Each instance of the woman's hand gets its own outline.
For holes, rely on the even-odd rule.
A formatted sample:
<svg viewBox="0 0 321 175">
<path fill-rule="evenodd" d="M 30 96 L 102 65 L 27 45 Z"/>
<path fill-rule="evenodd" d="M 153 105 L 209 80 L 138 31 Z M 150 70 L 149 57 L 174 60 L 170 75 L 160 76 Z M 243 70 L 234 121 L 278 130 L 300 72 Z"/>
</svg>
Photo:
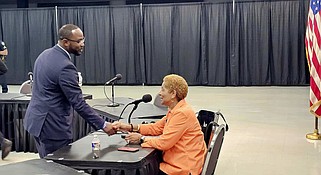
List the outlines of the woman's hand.
<svg viewBox="0 0 321 175">
<path fill-rule="evenodd" d="M 126 141 L 131 144 L 140 144 L 140 140 L 142 136 L 141 134 L 134 132 L 130 132 L 125 138 Z"/>
</svg>

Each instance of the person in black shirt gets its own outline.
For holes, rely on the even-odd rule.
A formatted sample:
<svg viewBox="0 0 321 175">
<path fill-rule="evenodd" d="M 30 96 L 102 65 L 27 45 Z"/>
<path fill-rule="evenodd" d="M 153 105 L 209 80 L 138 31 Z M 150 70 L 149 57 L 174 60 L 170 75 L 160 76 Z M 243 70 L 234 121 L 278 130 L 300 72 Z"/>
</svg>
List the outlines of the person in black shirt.
<svg viewBox="0 0 321 175">
<path fill-rule="evenodd" d="M 1 50 L 0 56 L 0 60 L 1 58 L 0 62 L 3 62 L 5 64 L 6 59 L 5 61 L 5 59 L 8 54 L 8 50 L 4 42 L 2 41 L 0 41 L 1 42 L 0 45 L 0 52 Z M 2 93 L 6 93 L 8 92 L 8 88 L 6 80 L 6 75 L 1 75 L 0 78 L 0 84 L 2 87 Z"/>
<path fill-rule="evenodd" d="M 12 142 L 4 137 L 2 133 L 0 131 L 0 141 L 2 153 L 2 159 L 3 159 L 10 153 L 12 146 Z M 2 57 L 5 57 L 8 53 L 8 51 L 6 47 L 4 42 L 0 40 L 0 60 L 1 58 L 0 65 L 0 75 L 4 75 L 7 71 L 8 69 L 6 65 L 2 59 L 5 59 Z"/>
</svg>

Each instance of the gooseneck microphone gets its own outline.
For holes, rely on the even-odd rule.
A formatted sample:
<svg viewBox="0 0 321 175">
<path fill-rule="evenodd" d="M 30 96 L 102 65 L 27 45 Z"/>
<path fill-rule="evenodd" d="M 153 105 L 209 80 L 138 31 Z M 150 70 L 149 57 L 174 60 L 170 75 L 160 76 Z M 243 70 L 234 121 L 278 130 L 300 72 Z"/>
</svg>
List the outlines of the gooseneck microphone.
<svg viewBox="0 0 321 175">
<path fill-rule="evenodd" d="M 128 118 L 129 124 L 130 122 L 130 118 L 134 110 L 136 110 L 139 103 L 143 102 L 146 103 L 150 102 L 152 100 L 152 96 L 149 94 L 144 94 L 142 98 L 129 103 L 124 107 L 119 116 L 119 119 L 117 120 L 120 120 L 123 113 L 128 106 L 132 104 L 136 104 L 135 105 L 132 110 Z"/>
<path fill-rule="evenodd" d="M 147 94 L 143 96 L 142 99 L 136 100 L 128 104 L 133 104 L 135 105 L 130 113 L 128 117 L 128 123 L 131 123 L 131 117 L 133 113 L 137 108 L 139 103 L 143 102 L 146 103 L 150 102 L 152 100 L 152 96 L 149 94 Z"/>
<path fill-rule="evenodd" d="M 149 94 L 144 94 L 146 95 L 142 95 L 144 96 L 140 99 L 134 101 L 128 104 L 135 104 L 136 105 L 142 102 L 146 103 L 151 101 L 152 100 L 152 96 Z"/>
<path fill-rule="evenodd" d="M 123 77 L 122 76 L 121 74 L 116 74 L 116 76 L 110 80 L 105 83 L 107 85 L 114 82 L 114 81 L 119 80 Z"/>
<path fill-rule="evenodd" d="M 105 85 L 107 85 L 111 83 L 112 85 L 112 89 L 111 87 L 112 93 L 112 98 L 111 102 L 113 103 L 106 105 L 109 107 L 116 107 L 120 105 L 117 103 L 115 103 L 114 96 L 114 82 L 121 79 L 122 77 L 122 75 L 120 74 L 116 74 L 116 76 L 110 80 L 105 83 Z M 106 98 L 107 96 L 105 92 Z"/>
</svg>

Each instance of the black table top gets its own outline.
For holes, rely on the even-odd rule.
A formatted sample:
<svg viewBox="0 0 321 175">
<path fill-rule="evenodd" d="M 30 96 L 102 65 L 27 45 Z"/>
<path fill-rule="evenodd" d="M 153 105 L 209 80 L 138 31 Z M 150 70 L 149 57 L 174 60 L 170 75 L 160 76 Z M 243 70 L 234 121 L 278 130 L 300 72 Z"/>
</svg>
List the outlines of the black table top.
<svg viewBox="0 0 321 175">
<path fill-rule="evenodd" d="M 119 115 L 120 117 L 121 112 L 126 105 L 131 102 L 135 100 L 134 99 L 127 97 L 116 97 L 115 99 L 115 103 L 121 104 L 117 107 L 108 107 L 107 105 L 111 103 L 109 100 L 105 99 L 97 99 L 89 100 L 86 102 L 100 114 L 108 117 L 112 119 L 113 120 L 119 120 Z M 139 104 L 137 108 L 133 113 L 131 118 L 133 119 L 137 119 L 142 118 L 142 119 L 149 118 L 160 118 L 166 115 L 167 111 L 167 108 L 164 108 L 156 106 L 150 102 L 148 103 L 143 103 L 143 102 Z M 134 106 L 135 105 L 129 105 L 124 111 L 121 117 L 124 119 L 127 119 L 130 113 Z"/>
<path fill-rule="evenodd" d="M 31 96 L 25 94 L 15 93 L 0 93 L 0 102 L 10 103 L 21 102 L 28 103 L 30 101 L 31 97 Z"/>
<path fill-rule="evenodd" d="M 121 138 L 120 134 L 116 134 L 112 136 L 108 136 L 108 135 L 102 132 L 95 132 L 73 143 L 68 146 L 64 147 L 45 157 L 45 159 L 52 160 L 59 163 L 75 168 L 80 169 L 102 169 L 115 168 L 115 167 L 131 169 L 139 168 L 146 164 L 146 160 L 152 156 L 153 156 L 156 150 L 151 148 L 143 148 L 138 145 L 127 145 L 127 142 Z M 96 159 L 93 158 L 91 147 L 91 142 L 94 135 L 97 135 L 101 142 L 101 146 L 100 157 Z M 118 148 L 125 146 L 139 148 L 139 151 L 135 152 L 131 152 L 117 151 Z"/>
<path fill-rule="evenodd" d="M 0 166 L 0 174 L 5 175 L 5 174 L 16 175 L 23 175 L 21 174 L 30 175 L 59 175 L 85 175 L 88 173 L 81 172 L 79 171 L 63 165 L 61 165 L 52 161 L 50 161 L 43 159 L 35 159 L 31 160 Z"/>
</svg>

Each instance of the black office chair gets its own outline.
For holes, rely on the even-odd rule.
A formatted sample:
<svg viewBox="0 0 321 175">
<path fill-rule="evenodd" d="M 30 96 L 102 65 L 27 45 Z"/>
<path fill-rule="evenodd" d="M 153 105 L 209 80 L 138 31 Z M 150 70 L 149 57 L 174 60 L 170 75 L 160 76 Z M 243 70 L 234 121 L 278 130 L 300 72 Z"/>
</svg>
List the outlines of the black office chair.
<svg viewBox="0 0 321 175">
<path fill-rule="evenodd" d="M 198 120 L 202 128 L 203 133 L 205 133 L 207 125 L 211 122 L 214 121 L 215 113 L 211 111 L 204 110 L 200 110 L 200 111 L 196 113 L 197 115 Z"/>
<path fill-rule="evenodd" d="M 213 121 L 217 124 L 220 116 L 222 118 L 226 126 L 226 130 L 227 132 L 229 128 L 224 116 L 223 115 L 220 111 L 216 112 L 205 110 L 201 110 L 195 114 L 197 114 L 197 116 L 198 120 L 202 128 L 203 133 L 205 134 L 206 132 L 206 128 L 209 123 Z"/>
<path fill-rule="evenodd" d="M 206 125 L 207 125 L 212 121 L 214 121 L 215 113 L 216 112 L 205 110 L 201 110 L 197 113 L 197 117 L 199 121 L 200 125 L 206 127 Z"/>
<path fill-rule="evenodd" d="M 214 112 L 205 110 L 201 110 L 197 113 L 197 117 L 199 122 L 202 129 L 202 131 L 204 135 L 204 140 L 207 146 L 207 148 L 213 135 L 217 126 L 218 126 L 217 121 L 218 123 L 218 118 L 215 118 L 216 116 Z"/>
<path fill-rule="evenodd" d="M 223 124 L 219 126 L 212 140 L 208 149 L 208 150 L 203 168 L 201 175 L 213 175 L 215 171 L 219 156 L 222 145 L 224 139 L 225 131 L 225 125 Z"/>
</svg>

